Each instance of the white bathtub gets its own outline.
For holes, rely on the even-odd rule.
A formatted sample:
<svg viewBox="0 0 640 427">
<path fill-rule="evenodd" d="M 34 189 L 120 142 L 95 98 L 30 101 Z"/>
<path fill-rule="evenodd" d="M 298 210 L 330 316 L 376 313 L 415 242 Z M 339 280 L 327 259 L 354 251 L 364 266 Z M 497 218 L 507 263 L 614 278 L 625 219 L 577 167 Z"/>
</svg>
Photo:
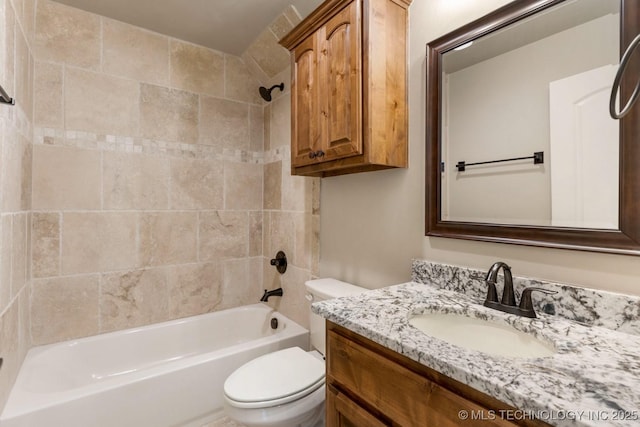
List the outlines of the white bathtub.
<svg viewBox="0 0 640 427">
<path fill-rule="evenodd" d="M 308 348 L 308 330 L 260 303 L 208 314 L 34 348 L 27 355 L 0 419 L 0 427 L 197 427 L 222 415 L 224 381 L 236 368 L 259 355 L 294 346 Z M 277 330 L 270 329 L 270 320 L 274 317 L 278 319 Z"/>
</svg>

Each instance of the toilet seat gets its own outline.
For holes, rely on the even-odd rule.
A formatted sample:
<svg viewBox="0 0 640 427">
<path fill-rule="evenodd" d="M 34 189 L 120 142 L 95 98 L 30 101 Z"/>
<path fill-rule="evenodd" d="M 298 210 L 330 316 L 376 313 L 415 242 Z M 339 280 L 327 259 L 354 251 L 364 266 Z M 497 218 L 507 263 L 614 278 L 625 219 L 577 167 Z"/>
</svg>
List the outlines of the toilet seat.
<svg viewBox="0 0 640 427">
<path fill-rule="evenodd" d="M 225 398 L 230 405 L 239 408 L 265 408 L 285 404 L 302 398 L 323 386 L 325 382 L 325 362 L 297 347 L 293 347 L 264 355 L 253 360 L 240 367 L 227 378 L 224 385 L 224 392 Z"/>
</svg>

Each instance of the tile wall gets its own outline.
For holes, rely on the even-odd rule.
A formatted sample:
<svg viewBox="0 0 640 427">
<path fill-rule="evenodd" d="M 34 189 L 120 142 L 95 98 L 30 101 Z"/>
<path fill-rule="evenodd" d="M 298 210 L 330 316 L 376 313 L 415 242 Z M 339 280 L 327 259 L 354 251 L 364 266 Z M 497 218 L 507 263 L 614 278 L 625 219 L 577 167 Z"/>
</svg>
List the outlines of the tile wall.
<svg viewBox="0 0 640 427">
<path fill-rule="evenodd" d="M 290 6 L 264 30 L 241 57 L 252 73 L 266 88 L 283 82 L 285 86 L 283 93 L 276 89 L 272 92 L 273 101 L 265 105 L 264 112 L 265 127 L 264 138 L 263 210 L 264 218 L 264 265 L 263 280 L 265 289 L 284 288 L 284 297 L 271 300 L 270 305 L 308 329 L 310 305 L 305 298 L 304 281 L 317 277 L 319 261 L 320 193 L 320 179 L 291 176 L 290 148 L 291 136 L 290 58 L 287 51 L 276 42 L 301 21 L 296 11 Z M 287 254 L 289 265 L 285 275 L 279 275 L 269 261 L 281 249 Z"/>
<path fill-rule="evenodd" d="M 0 0 L 0 84 L 10 96 L 16 99 L 15 107 L 0 103 L 0 322 L 0 356 L 3 362 L 0 371 L 0 408 L 4 405 L 23 359 L 30 345 L 29 330 L 29 310 L 30 266 L 31 178 L 33 99 L 32 81 L 34 62 L 32 50 L 33 25 L 29 17 L 33 15 L 34 0 Z"/>
<path fill-rule="evenodd" d="M 256 89 L 259 85 L 241 59 L 46 0 L 39 0 L 35 14 L 34 57 L 34 108 L 32 257 L 31 330 L 33 345 L 37 345 L 218 310 L 255 301 L 260 291 L 262 268 L 262 194 L 264 109 Z"/>
<path fill-rule="evenodd" d="M 264 288 L 285 287 L 285 296 L 269 303 L 306 326 L 308 309 L 302 283 L 316 274 L 318 262 L 319 180 L 290 176 L 290 142 L 289 59 L 276 40 L 300 19 L 291 9 L 284 12 L 241 57 L 208 49 L 46 0 L 0 0 L 0 84 L 19 101 L 15 107 L 0 106 L 1 171 L 0 272 L 0 356 L 5 360 L 0 375 L 0 409 L 4 403 L 26 352 L 29 347 L 258 302 Z M 267 105 L 259 96 L 257 87 L 285 81 L 287 89 Z M 282 277 L 268 263 L 278 250 L 285 250 L 291 264 Z"/>
</svg>

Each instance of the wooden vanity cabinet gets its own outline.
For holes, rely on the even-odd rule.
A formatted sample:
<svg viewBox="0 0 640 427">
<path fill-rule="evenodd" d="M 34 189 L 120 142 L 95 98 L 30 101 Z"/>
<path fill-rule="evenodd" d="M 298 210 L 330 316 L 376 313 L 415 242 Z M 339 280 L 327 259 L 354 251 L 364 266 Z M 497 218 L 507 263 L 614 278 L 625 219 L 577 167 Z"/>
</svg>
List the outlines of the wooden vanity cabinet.
<svg viewBox="0 0 640 427">
<path fill-rule="evenodd" d="M 407 167 L 408 155 L 407 126 L 407 73 L 406 38 L 409 0 L 327 0 L 279 42 L 291 51 L 292 65 L 291 99 L 292 131 L 291 153 L 292 161 L 292 175 L 327 176 L 397 167 Z"/>
<path fill-rule="evenodd" d="M 511 422 L 500 417 L 500 411 L 513 411 L 514 409 L 493 398 L 439 373 L 329 321 L 327 325 L 327 345 L 326 364 L 327 368 L 326 427 L 367 427 L 390 426 L 416 427 L 493 426 L 500 427 L 517 426 L 549 426 L 538 420 L 525 419 Z M 461 413 L 468 415 L 467 419 L 460 418 Z"/>
</svg>

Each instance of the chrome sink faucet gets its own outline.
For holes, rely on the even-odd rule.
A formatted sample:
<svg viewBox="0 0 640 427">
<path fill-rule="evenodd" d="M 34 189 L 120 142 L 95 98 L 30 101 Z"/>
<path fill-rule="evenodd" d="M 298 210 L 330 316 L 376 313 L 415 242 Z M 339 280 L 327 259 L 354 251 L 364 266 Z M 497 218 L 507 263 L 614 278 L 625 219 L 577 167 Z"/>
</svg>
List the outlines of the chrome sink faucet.
<svg viewBox="0 0 640 427">
<path fill-rule="evenodd" d="M 484 306 L 508 313 L 536 319 L 537 316 L 533 307 L 531 296 L 532 291 L 538 291 L 547 294 L 554 294 L 558 292 L 550 291 L 542 288 L 534 287 L 526 288 L 522 293 L 520 303 L 517 307 L 513 283 L 513 279 L 510 266 L 503 262 L 495 262 L 486 274 L 485 281 L 488 287 L 487 297 L 484 302 Z M 496 286 L 498 274 L 501 268 L 503 270 L 504 284 L 502 297 L 500 303 L 498 299 Z"/>
</svg>

